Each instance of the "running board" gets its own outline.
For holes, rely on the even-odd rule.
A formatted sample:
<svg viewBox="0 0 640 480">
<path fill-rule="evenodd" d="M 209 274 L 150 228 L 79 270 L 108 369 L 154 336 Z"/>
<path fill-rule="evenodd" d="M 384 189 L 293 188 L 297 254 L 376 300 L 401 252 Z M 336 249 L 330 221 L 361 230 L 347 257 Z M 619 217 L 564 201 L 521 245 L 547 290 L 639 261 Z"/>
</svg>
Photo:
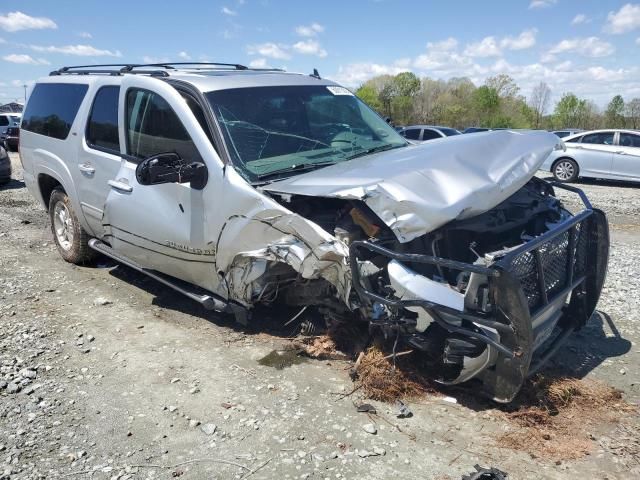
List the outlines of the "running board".
<svg viewBox="0 0 640 480">
<path fill-rule="evenodd" d="M 97 239 L 93 238 L 88 243 L 91 248 L 112 259 L 152 278 L 157 281 L 171 288 L 185 296 L 199 303 L 206 309 L 226 313 L 233 313 L 239 323 L 247 324 L 247 310 L 243 306 L 227 301 L 215 296 L 206 294 L 200 294 L 180 285 L 169 277 L 159 272 L 144 268 L 127 258 L 117 253 L 114 249 Z"/>
</svg>

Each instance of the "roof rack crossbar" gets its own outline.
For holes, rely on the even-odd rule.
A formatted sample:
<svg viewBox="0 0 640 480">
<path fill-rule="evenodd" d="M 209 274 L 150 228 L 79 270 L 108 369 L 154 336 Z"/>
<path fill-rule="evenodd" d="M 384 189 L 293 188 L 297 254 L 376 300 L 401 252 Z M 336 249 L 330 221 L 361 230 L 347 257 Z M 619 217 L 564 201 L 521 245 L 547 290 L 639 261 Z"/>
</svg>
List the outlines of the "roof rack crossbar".
<svg viewBox="0 0 640 480">
<path fill-rule="evenodd" d="M 238 70 L 267 71 L 282 71 L 284 70 L 273 68 L 250 68 L 244 65 L 239 64 L 215 62 L 162 62 L 160 63 L 132 64 L 125 63 L 119 64 L 101 64 L 87 65 L 65 66 L 51 72 L 50 76 L 66 74 L 75 74 L 79 75 L 88 74 L 97 74 L 122 75 L 128 73 L 134 73 L 161 76 L 169 76 L 168 71 L 175 70 L 177 66 L 194 66 L 196 70 L 206 70 L 201 67 L 213 67 L 210 69 L 215 69 L 222 66 L 225 71 L 228 68 Z M 158 68 L 163 70 L 149 70 L 149 68 Z M 142 69 L 137 72 L 136 69 Z"/>
</svg>

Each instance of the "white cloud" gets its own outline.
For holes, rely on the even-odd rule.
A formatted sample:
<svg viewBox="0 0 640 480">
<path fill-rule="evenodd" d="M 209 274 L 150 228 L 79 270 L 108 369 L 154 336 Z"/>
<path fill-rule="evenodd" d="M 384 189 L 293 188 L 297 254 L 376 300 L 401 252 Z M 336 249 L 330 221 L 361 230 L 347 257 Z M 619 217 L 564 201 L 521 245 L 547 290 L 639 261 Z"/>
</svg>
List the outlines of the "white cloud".
<svg viewBox="0 0 640 480">
<path fill-rule="evenodd" d="M 256 44 L 247 46 L 247 52 L 251 55 L 259 55 L 265 57 L 277 59 L 287 60 L 291 58 L 291 56 L 286 50 L 288 47 L 285 45 L 280 45 L 270 42 L 260 44 Z"/>
<path fill-rule="evenodd" d="M 266 59 L 264 58 L 259 58 L 252 60 L 249 64 L 250 69 L 251 68 L 269 68 L 269 66 Z"/>
<path fill-rule="evenodd" d="M 465 56 L 485 58 L 501 56 L 503 49 L 512 50 L 521 50 L 533 47 L 536 43 L 537 29 L 533 28 L 521 32 L 517 37 L 507 36 L 499 40 L 492 36 L 485 37 L 481 41 L 468 44 L 463 52 Z M 452 48 L 455 48 L 456 44 L 452 44 Z"/>
<path fill-rule="evenodd" d="M 32 29 L 56 29 L 57 27 L 56 23 L 51 19 L 44 17 L 32 17 L 19 11 L 11 12 L 6 15 L 0 15 L 0 28 L 6 31 L 11 32 Z"/>
<path fill-rule="evenodd" d="M 321 33 L 325 30 L 324 26 L 323 26 L 315 22 L 309 25 L 301 25 L 296 27 L 295 30 L 298 35 L 305 37 L 311 37 L 315 36 L 320 33 Z"/>
<path fill-rule="evenodd" d="M 533 47 L 536 43 L 536 39 L 537 29 L 533 28 L 528 30 L 523 31 L 518 37 L 512 37 L 508 36 L 503 38 L 500 43 L 500 47 L 512 50 L 520 50 L 527 49 Z"/>
<path fill-rule="evenodd" d="M 589 37 L 587 38 L 576 38 L 563 40 L 549 50 L 549 54 L 553 55 L 562 53 L 571 52 L 577 53 L 584 56 L 593 58 L 598 57 L 602 57 L 610 55 L 615 52 L 615 48 L 611 43 L 601 40 L 597 37 Z"/>
<path fill-rule="evenodd" d="M 191 60 L 191 56 L 186 52 L 184 51 L 182 51 L 178 53 L 178 57 L 184 60 Z"/>
<path fill-rule="evenodd" d="M 557 0 L 531 0 L 530 4 L 529 5 L 529 9 L 547 8 L 557 3 Z"/>
<path fill-rule="evenodd" d="M 604 30 L 609 33 L 616 34 L 620 34 L 640 28 L 640 4 L 633 4 L 629 3 L 620 8 L 618 12 L 610 11 L 607 18 L 607 22 L 605 25 Z"/>
<path fill-rule="evenodd" d="M 35 51 L 41 52 L 58 53 L 69 55 L 82 56 L 100 56 L 121 57 L 122 55 L 120 51 L 114 51 L 102 49 L 98 49 L 89 45 L 82 45 L 52 46 L 45 46 L 31 45 L 30 48 Z"/>
<path fill-rule="evenodd" d="M 500 56 L 502 53 L 497 40 L 492 36 L 488 36 L 478 42 L 468 44 L 464 51 L 464 54 L 471 57 L 483 57 Z"/>
<path fill-rule="evenodd" d="M 93 38 L 91 33 L 87 32 L 82 32 L 78 33 L 78 36 L 82 38 L 89 39 Z"/>
<path fill-rule="evenodd" d="M 456 49 L 458 45 L 458 40 L 453 37 L 450 37 L 444 40 L 436 42 L 429 42 L 426 49 L 431 50 L 450 51 Z"/>
<path fill-rule="evenodd" d="M 571 25 L 577 25 L 581 24 L 588 23 L 591 21 L 585 14 L 578 14 L 571 20 Z"/>
<path fill-rule="evenodd" d="M 13 63 L 21 64 L 40 65 L 48 65 L 51 63 L 44 59 L 40 58 L 36 59 L 26 54 L 8 54 L 10 55 L 2 56 L 3 60 Z"/>
<path fill-rule="evenodd" d="M 229 16 L 235 16 L 237 15 L 237 11 L 231 9 L 225 6 L 223 6 L 221 10 L 222 13 Z"/>
<path fill-rule="evenodd" d="M 638 37 L 635 42 L 637 45 L 640 45 L 640 37 Z"/>
<path fill-rule="evenodd" d="M 143 63 L 150 64 L 157 64 L 166 63 L 170 61 L 167 57 L 144 56 L 143 56 Z"/>
<path fill-rule="evenodd" d="M 357 86 L 374 76 L 386 74 L 395 75 L 402 72 L 412 70 L 406 66 L 402 66 L 397 64 L 389 65 L 362 62 L 351 64 L 344 66 L 340 66 L 337 73 L 333 78 L 340 83 L 349 86 Z"/>
<path fill-rule="evenodd" d="M 327 51 L 321 47 L 321 45 L 315 40 L 310 39 L 305 41 L 300 41 L 296 43 L 292 46 L 293 50 L 301 54 L 310 55 L 314 55 L 323 58 L 327 56 Z"/>
</svg>

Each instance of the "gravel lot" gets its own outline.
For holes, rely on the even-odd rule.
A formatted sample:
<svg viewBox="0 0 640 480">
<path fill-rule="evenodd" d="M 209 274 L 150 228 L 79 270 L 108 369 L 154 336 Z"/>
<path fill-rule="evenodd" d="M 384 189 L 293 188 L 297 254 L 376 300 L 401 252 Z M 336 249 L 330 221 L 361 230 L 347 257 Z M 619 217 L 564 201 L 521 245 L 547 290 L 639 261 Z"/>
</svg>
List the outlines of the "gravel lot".
<svg viewBox="0 0 640 480">
<path fill-rule="evenodd" d="M 0 479 L 65 478 L 124 479 L 212 478 L 347 479 L 459 479 L 476 465 L 497 467 L 509 473 L 509 479 L 614 479 L 639 478 L 638 414 L 630 413 L 618 423 L 603 424 L 591 433 L 592 454 L 575 461 L 554 461 L 498 447 L 495 439 L 510 428 L 501 412 L 484 403 L 473 408 L 435 396 L 411 404 L 412 418 L 397 419 L 392 406 L 374 403 L 379 415 L 356 412 L 357 395 L 341 398 L 352 389 L 345 362 L 307 361 L 279 371 L 256 362 L 286 340 L 237 328 L 228 319 L 214 316 L 142 276 L 103 260 L 94 267 L 77 267 L 63 262 L 53 245 L 47 215 L 36 205 L 22 184 L 18 158 L 14 153 L 15 180 L 0 189 L 0 475 Z M 640 188 L 629 185 L 587 182 L 581 184 L 595 206 L 604 209 L 610 217 L 613 244 L 609 272 L 599 311 L 548 367 L 601 380 L 624 391 L 627 402 L 640 402 L 639 340 L 640 298 L 637 293 L 640 270 Z"/>
</svg>

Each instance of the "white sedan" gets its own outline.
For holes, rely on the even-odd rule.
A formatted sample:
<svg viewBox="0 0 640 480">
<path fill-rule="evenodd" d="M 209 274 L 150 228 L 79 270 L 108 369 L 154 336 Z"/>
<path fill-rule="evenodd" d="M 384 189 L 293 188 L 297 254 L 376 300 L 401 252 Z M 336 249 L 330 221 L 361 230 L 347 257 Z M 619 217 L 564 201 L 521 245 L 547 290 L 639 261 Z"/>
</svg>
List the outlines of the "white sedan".
<svg viewBox="0 0 640 480">
<path fill-rule="evenodd" d="M 560 149 L 553 151 L 542 165 L 541 169 L 552 173 L 556 180 L 563 182 L 573 182 L 579 177 L 585 177 L 631 181 L 640 181 L 640 131 L 630 130 L 609 129 L 583 132 L 563 138 L 567 150 Z"/>
</svg>

